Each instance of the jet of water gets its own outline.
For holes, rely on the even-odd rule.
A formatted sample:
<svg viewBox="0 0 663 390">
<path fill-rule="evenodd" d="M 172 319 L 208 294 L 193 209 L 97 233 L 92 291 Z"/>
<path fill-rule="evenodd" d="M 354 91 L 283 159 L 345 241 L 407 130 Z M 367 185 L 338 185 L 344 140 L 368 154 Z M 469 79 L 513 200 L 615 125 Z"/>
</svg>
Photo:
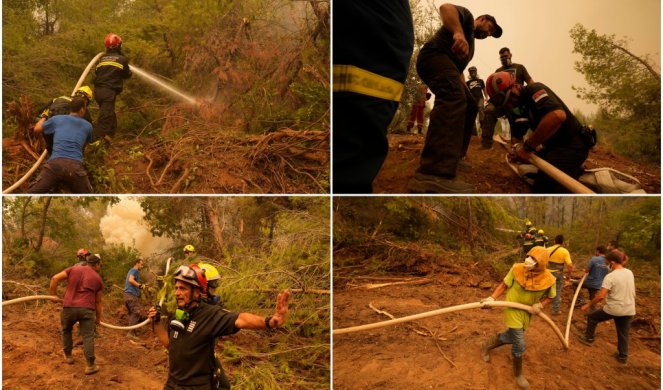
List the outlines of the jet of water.
<svg viewBox="0 0 663 390">
<path fill-rule="evenodd" d="M 132 72 L 147 82 L 149 82 L 163 91 L 167 92 L 181 100 L 194 105 L 199 105 L 200 103 L 196 101 L 196 99 L 185 93 L 179 90 L 173 86 L 151 75 L 145 71 L 138 67 L 132 64 L 131 67 Z"/>
</svg>

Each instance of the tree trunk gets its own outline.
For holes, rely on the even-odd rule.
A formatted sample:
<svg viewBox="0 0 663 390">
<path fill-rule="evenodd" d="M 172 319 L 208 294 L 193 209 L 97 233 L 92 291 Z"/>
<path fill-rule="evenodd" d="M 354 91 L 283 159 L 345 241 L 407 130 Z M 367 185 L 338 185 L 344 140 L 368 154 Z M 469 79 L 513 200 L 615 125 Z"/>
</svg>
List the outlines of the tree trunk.
<svg viewBox="0 0 663 390">
<path fill-rule="evenodd" d="M 216 208 L 215 200 L 212 198 L 207 198 L 206 208 L 207 214 L 207 218 L 211 226 L 212 231 L 215 242 L 215 246 L 217 247 L 217 252 L 221 255 L 223 252 L 224 241 L 223 238 L 223 233 L 225 225 L 225 220 L 222 226 L 218 212 Z"/>
<path fill-rule="evenodd" d="M 25 223 L 27 216 L 27 209 L 29 204 L 31 203 L 32 197 L 26 197 L 25 200 L 21 209 L 20 230 L 20 238 L 22 243 L 26 243 Z"/>
<path fill-rule="evenodd" d="M 42 212 L 40 228 L 38 238 L 34 248 L 36 252 L 39 252 L 43 243 L 43 241 L 47 219 L 48 211 L 51 203 L 52 197 L 44 197 L 44 206 Z"/>
</svg>

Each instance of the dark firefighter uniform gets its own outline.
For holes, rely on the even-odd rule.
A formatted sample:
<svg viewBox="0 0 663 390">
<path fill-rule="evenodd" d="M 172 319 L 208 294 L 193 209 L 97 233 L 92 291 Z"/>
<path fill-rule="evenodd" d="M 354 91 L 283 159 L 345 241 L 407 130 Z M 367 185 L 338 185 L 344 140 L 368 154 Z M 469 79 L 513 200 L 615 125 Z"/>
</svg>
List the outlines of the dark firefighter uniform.
<svg viewBox="0 0 663 390">
<path fill-rule="evenodd" d="M 116 96 L 122 92 L 124 80 L 130 78 L 132 74 L 127 60 L 121 53 L 119 48 L 107 49 L 105 54 L 100 59 L 95 68 L 96 75 L 94 83 L 95 87 L 95 97 L 99 106 L 100 111 L 96 128 L 96 139 L 114 135 L 117 127 L 117 121 L 115 111 L 115 104 Z"/>
<path fill-rule="evenodd" d="M 537 155 L 568 175 L 577 180 L 584 171 L 583 165 L 588 156 L 590 147 L 585 144 L 581 135 L 582 125 L 558 96 L 544 84 L 536 82 L 523 88 L 518 104 L 526 108 L 532 129 L 536 129 L 544 116 L 548 113 L 560 109 L 566 113 L 566 119 L 558 130 L 543 143 L 543 149 L 535 153 Z M 569 191 L 555 180 L 547 175 L 540 169 L 537 174 L 533 188 L 533 193 L 568 193 Z"/>
<path fill-rule="evenodd" d="M 336 17 L 333 35 L 333 121 L 334 125 L 333 140 L 333 192 L 338 193 L 371 193 L 373 180 L 382 166 L 388 152 L 387 129 L 399 105 L 414 45 L 414 32 L 410 7 L 407 0 L 384 1 L 376 0 L 362 1 L 338 0 L 333 2 L 333 12 Z"/>
</svg>

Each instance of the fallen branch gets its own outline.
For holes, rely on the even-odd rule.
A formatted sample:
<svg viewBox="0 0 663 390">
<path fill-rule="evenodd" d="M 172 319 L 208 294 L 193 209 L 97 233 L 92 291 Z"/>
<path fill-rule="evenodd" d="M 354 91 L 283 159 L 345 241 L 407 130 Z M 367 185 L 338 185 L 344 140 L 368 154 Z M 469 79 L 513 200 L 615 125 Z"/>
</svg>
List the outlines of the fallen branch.
<svg viewBox="0 0 663 390">
<path fill-rule="evenodd" d="M 408 284 L 409 285 L 415 285 L 426 284 L 432 282 L 430 279 L 419 279 L 415 280 L 405 281 L 385 283 L 359 285 L 347 284 L 353 288 L 374 289 L 388 286 Z"/>
</svg>

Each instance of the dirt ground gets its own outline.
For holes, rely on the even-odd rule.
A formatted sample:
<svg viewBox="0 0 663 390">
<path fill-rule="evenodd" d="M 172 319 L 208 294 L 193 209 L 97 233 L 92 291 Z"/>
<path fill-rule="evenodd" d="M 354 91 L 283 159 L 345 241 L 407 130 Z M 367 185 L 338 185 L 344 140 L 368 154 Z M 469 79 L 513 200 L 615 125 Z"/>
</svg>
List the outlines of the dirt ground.
<svg viewBox="0 0 663 390">
<path fill-rule="evenodd" d="M 459 171 L 457 176 L 459 180 L 475 185 L 478 193 L 531 193 L 531 188 L 514 173 L 505 162 L 505 149 L 496 143 L 488 151 L 480 148 L 481 143 L 479 137 L 473 136 L 469 147 L 467 161 L 472 165 L 472 169 L 468 171 Z M 424 136 L 409 134 L 389 134 L 389 153 L 385 162 L 374 182 L 374 192 L 379 193 L 408 193 L 407 187 L 410 180 L 418 166 L 420 155 L 424 141 Z M 639 164 L 615 153 L 607 150 L 599 145 L 591 151 L 586 164 L 587 169 L 603 167 L 610 167 L 633 176 L 639 179 L 647 193 L 660 193 L 660 167 L 644 164 Z"/>
<path fill-rule="evenodd" d="M 151 330 L 148 325 L 138 330 L 138 340 L 130 341 L 126 336 L 126 331 L 97 327 L 101 337 L 95 340 L 96 363 L 101 370 L 93 375 L 84 375 L 86 365 L 82 344 L 74 347 L 73 355 L 76 364 L 70 365 L 64 361 L 59 323 L 61 304 L 39 301 L 7 306 L 2 309 L 2 388 L 7 390 L 28 389 L 124 389 L 129 390 L 162 389 L 167 379 L 168 365 L 167 353 Z M 267 350 L 273 340 L 253 331 L 242 331 L 231 337 L 235 350 L 252 350 L 260 344 L 260 349 Z M 246 365 L 258 368 L 266 358 L 255 355 L 236 358 L 232 361 L 222 361 L 225 372 L 232 382 L 234 370 L 247 370 Z M 107 305 L 106 316 L 102 321 L 119 325 L 126 323 L 126 310 L 120 305 Z M 299 374 L 293 374 L 304 384 L 316 374 L 308 367 L 293 362 L 291 369 Z M 74 331 L 74 343 L 79 339 L 76 325 Z M 224 342 L 217 342 L 217 351 L 224 348 Z M 120 313 L 117 317 L 109 313 Z M 298 386 L 291 388 L 307 388 Z"/>
<path fill-rule="evenodd" d="M 333 336 L 333 389 L 507 389 L 518 388 L 513 380 L 510 346 L 502 346 L 491 351 L 491 363 L 485 363 L 480 356 L 480 343 L 489 336 L 505 330 L 500 309 L 480 310 L 475 309 L 452 313 L 389 327 Z M 534 318 L 526 333 L 526 349 L 523 370 L 533 389 L 660 389 L 660 292 L 650 297 L 638 291 L 636 314 L 631 330 L 630 352 L 628 365 L 619 364 L 612 356 L 616 349 L 616 335 L 613 323 L 603 323 L 598 326 L 594 346 L 586 346 L 578 342 L 575 335 L 584 332 L 585 321 L 580 309 L 574 310 L 570 334 L 570 347 L 567 351 L 544 320 Z M 360 288 L 367 283 L 385 283 L 412 277 L 412 275 L 366 275 L 358 268 L 336 271 L 334 277 L 334 329 L 382 321 L 390 318 L 369 308 L 368 304 L 399 317 L 460 304 L 475 302 L 489 295 L 501 277 L 492 271 L 471 265 L 467 267 L 452 267 L 446 272 L 426 275 L 429 282 L 417 285 L 400 285 L 371 289 Z M 572 293 L 571 286 L 563 289 L 562 315 L 550 316 L 564 334 Z"/>
</svg>

